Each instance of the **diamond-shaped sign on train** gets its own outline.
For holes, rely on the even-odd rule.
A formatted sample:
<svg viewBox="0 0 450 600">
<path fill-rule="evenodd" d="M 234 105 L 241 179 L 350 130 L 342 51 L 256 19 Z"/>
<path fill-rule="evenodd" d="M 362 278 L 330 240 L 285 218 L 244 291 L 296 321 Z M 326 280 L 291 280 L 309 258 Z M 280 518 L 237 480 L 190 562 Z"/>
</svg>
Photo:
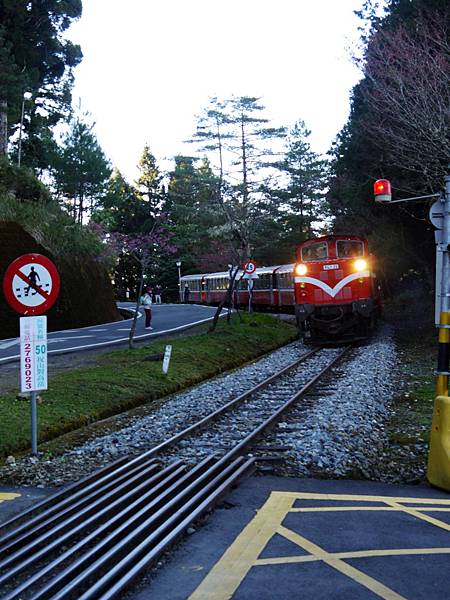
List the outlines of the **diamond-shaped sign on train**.
<svg viewBox="0 0 450 600">
<path fill-rule="evenodd" d="M 15 259 L 7 268 L 3 281 L 3 290 L 7 301 L 13 310 L 27 316 L 34 316 L 43 314 L 54 304 L 59 293 L 60 285 L 60 279 L 57 269 L 51 260 L 41 254 L 30 253 Z"/>
</svg>

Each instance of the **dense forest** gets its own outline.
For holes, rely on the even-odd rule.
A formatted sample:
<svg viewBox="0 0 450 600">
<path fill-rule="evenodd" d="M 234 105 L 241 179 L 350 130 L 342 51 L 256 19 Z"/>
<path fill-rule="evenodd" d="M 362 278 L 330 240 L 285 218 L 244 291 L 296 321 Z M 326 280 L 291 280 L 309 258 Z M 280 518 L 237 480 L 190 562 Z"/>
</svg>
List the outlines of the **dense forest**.
<svg viewBox="0 0 450 600">
<path fill-rule="evenodd" d="M 82 0 L 0 1 L 0 221 L 25 213 L 23 205 L 33 203 L 45 209 L 54 226 L 75 231 L 84 251 L 90 247 L 109 269 L 119 298 L 134 293 L 141 274 L 150 282 L 161 283 L 169 296 L 177 296 L 177 262 L 181 261 L 183 273 L 221 271 L 250 257 L 265 265 L 293 262 L 295 244 L 310 236 L 332 231 L 367 235 L 389 291 L 397 281 L 415 278 L 433 288 L 434 238 L 428 219 L 429 203 L 378 206 L 373 202 L 372 183 L 379 178 L 391 179 L 396 199 L 441 192 L 449 161 L 449 4 L 441 0 L 389 0 L 382 10 L 375 2 L 365 1 L 360 12 L 361 42 L 355 61 L 361 71 L 361 80 L 352 91 L 350 116 L 325 158 L 312 151 L 309 128 L 300 116 L 294 125 L 273 124 L 261 98 L 247 96 L 213 97 L 199 112 L 196 127 L 186 145 L 186 154 L 173 157 L 172 169 L 161 171 L 150 144 L 143 148 L 137 181 L 130 182 L 109 162 L 95 136 L 95 126 L 90 116 L 72 107 L 73 70 L 82 59 L 81 48 L 64 39 L 64 31 L 82 14 Z M 55 219 L 56 207 L 65 217 Z"/>
<path fill-rule="evenodd" d="M 450 150 L 450 128 L 449 8 L 447 2 L 439 0 L 392 0 L 387 5 L 385 15 L 381 17 L 372 2 L 366 2 L 360 14 L 362 21 L 361 40 L 363 53 L 356 59 L 364 76 L 352 91 L 350 117 L 331 149 L 332 166 L 327 199 L 334 218 L 333 228 L 339 232 L 351 230 L 369 236 L 387 285 L 392 289 L 399 287 L 397 282 L 410 278 L 422 281 L 429 290 L 434 287 L 434 232 L 428 218 L 430 202 L 403 203 L 385 207 L 374 204 L 372 192 L 374 179 L 388 178 L 393 184 L 394 200 L 442 192 L 445 177 L 449 172 Z"/>
</svg>

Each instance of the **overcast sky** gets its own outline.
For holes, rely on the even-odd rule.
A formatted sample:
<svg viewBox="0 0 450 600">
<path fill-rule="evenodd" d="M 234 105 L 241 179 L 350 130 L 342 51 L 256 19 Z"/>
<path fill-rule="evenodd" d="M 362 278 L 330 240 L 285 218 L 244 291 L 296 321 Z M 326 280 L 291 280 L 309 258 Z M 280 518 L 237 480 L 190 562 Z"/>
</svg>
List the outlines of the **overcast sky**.
<svg viewBox="0 0 450 600">
<path fill-rule="evenodd" d="M 352 12 L 361 6 L 361 0 L 147 0 L 83 0 L 83 17 L 69 29 L 69 38 L 81 45 L 84 57 L 81 64 L 75 71 L 74 104 L 81 100 L 82 110 L 89 111 L 96 124 L 95 133 L 108 158 L 130 181 L 136 177 L 136 166 L 145 144 L 149 143 L 152 153 L 161 161 L 178 153 L 192 153 L 192 147 L 181 144 L 195 132 L 195 116 L 202 112 L 211 96 L 222 98 L 245 95 L 261 97 L 267 110 L 265 114 L 276 125 L 290 125 L 302 118 L 312 132 L 310 140 L 315 151 L 325 153 L 346 121 L 349 109 L 349 92 L 361 76 L 350 60 L 349 48 L 358 40 L 358 20 Z"/>
</svg>

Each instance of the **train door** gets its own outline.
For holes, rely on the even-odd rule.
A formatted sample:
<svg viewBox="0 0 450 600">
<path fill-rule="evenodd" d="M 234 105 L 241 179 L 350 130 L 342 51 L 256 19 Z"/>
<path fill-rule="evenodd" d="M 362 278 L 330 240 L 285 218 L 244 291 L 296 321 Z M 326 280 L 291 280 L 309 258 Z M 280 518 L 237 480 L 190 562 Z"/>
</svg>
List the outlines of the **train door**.
<svg viewBox="0 0 450 600">
<path fill-rule="evenodd" d="M 270 300 L 271 306 L 277 306 L 279 303 L 278 281 L 278 278 L 276 273 L 272 273 L 272 282 Z"/>
<path fill-rule="evenodd" d="M 201 280 L 201 303 L 206 303 L 207 300 L 206 295 L 206 281 L 204 277 L 202 277 Z"/>
</svg>

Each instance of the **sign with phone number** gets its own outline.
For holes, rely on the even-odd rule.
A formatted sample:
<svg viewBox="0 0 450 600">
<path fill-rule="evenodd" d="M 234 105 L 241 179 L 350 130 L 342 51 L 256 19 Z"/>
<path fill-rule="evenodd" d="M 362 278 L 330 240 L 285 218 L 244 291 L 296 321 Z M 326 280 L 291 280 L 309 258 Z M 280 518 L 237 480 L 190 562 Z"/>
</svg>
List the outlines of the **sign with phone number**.
<svg viewBox="0 0 450 600">
<path fill-rule="evenodd" d="M 20 338 L 21 360 L 21 392 L 29 392 L 47 389 L 47 316 L 37 316 L 35 317 L 24 317 L 20 318 Z"/>
</svg>

